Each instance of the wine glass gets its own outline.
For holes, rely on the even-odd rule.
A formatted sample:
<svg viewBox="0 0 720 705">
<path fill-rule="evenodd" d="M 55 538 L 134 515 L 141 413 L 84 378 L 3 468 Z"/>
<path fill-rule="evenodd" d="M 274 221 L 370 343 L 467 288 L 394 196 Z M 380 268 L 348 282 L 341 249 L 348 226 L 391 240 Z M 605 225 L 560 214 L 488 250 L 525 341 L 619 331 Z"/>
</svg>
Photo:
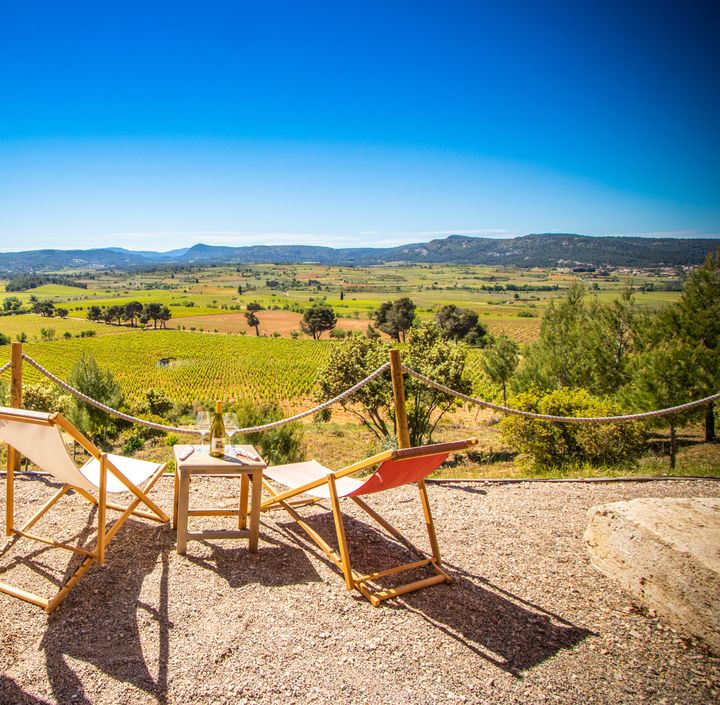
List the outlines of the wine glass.
<svg viewBox="0 0 720 705">
<path fill-rule="evenodd" d="M 197 413 L 196 422 L 197 427 L 200 432 L 201 440 L 200 452 L 203 453 L 208 452 L 208 448 L 204 445 L 204 438 L 209 431 L 211 425 L 209 412 L 205 410 L 202 410 Z"/>
<path fill-rule="evenodd" d="M 232 438 L 239 428 L 238 419 L 236 413 L 232 412 L 228 412 L 223 415 L 223 421 L 225 426 L 225 430 L 227 435 L 230 447 L 232 445 Z"/>
</svg>

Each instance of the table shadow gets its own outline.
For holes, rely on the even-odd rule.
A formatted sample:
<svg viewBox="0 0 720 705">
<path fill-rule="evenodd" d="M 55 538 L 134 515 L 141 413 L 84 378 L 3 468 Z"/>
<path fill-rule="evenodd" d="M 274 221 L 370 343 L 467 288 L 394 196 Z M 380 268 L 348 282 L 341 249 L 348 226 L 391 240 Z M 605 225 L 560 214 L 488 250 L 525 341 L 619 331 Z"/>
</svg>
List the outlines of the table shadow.
<svg viewBox="0 0 720 705">
<path fill-rule="evenodd" d="M 249 553 L 246 545 L 234 547 L 223 546 L 219 541 L 194 541 L 188 545 L 188 552 L 183 558 L 202 568 L 212 571 L 227 581 L 230 588 L 237 588 L 250 584 L 260 584 L 266 586 L 284 586 L 322 581 L 303 547 L 291 546 L 270 536 L 268 531 L 262 531 L 258 554 Z M 200 556 L 191 554 L 192 544 L 202 544 L 209 549 L 210 555 Z"/>
</svg>

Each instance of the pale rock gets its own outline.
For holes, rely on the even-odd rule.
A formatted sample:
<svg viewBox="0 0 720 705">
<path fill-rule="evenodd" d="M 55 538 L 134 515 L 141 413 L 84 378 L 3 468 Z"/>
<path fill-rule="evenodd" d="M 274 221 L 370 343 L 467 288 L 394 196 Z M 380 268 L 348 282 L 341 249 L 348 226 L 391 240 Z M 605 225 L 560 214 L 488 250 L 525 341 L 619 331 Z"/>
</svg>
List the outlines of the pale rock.
<svg viewBox="0 0 720 705">
<path fill-rule="evenodd" d="M 592 507 L 588 512 L 589 522 L 584 539 L 589 548 L 592 563 L 595 568 L 616 581 L 626 590 L 643 601 L 645 605 L 684 632 L 703 638 L 715 652 L 720 652 L 720 498 L 670 499 L 641 498 Z"/>
</svg>

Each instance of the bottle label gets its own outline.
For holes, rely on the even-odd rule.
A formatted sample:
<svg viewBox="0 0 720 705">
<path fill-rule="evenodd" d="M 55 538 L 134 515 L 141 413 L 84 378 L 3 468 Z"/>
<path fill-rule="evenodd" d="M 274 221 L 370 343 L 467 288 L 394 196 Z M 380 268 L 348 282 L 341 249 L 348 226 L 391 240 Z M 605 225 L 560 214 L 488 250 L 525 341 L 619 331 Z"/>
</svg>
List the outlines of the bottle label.
<svg viewBox="0 0 720 705">
<path fill-rule="evenodd" d="M 224 438 L 220 437 L 213 437 L 211 440 L 211 452 L 223 454 L 224 452 Z"/>
</svg>

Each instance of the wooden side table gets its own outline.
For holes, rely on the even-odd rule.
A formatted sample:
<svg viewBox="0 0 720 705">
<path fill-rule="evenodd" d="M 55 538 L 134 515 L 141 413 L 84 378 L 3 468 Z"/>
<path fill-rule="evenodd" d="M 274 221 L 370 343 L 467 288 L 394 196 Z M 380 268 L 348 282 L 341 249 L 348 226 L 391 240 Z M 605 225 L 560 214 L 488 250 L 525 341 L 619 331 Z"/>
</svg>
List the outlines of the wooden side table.
<svg viewBox="0 0 720 705">
<path fill-rule="evenodd" d="M 205 452 L 200 452 L 200 446 L 175 445 L 174 450 L 176 468 L 175 479 L 173 527 L 177 529 L 177 540 L 176 549 L 178 554 L 185 555 L 188 540 L 235 538 L 249 538 L 249 552 L 257 552 L 263 471 L 267 467 L 265 461 L 255 461 L 233 455 L 226 455 L 221 458 L 214 457 Z M 189 492 L 192 475 L 227 476 L 238 476 L 241 480 L 239 509 L 212 508 L 202 509 L 189 509 Z M 188 530 L 188 519 L 193 516 L 238 516 L 238 530 L 208 530 L 192 532 Z M 251 483 L 252 488 L 248 530 L 248 496 Z M 238 446 L 252 452 L 257 454 L 253 446 Z M 183 459 L 192 446 L 194 452 Z"/>
</svg>

